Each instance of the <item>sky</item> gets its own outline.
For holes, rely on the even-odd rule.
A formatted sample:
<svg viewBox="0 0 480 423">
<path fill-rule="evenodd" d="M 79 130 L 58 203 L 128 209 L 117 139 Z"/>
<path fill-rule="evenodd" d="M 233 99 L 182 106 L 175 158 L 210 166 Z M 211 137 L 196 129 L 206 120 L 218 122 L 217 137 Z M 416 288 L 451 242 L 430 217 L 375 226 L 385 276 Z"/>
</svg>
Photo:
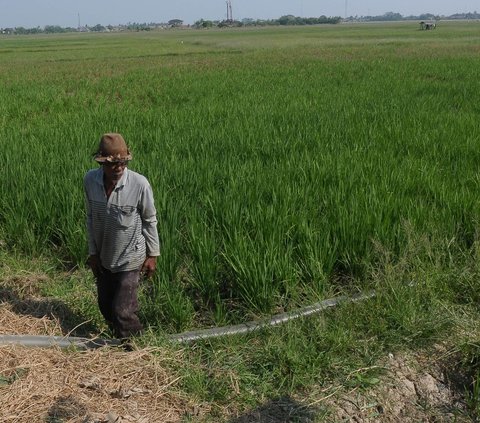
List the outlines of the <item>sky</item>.
<svg viewBox="0 0 480 423">
<path fill-rule="evenodd" d="M 80 19 L 80 24 L 92 26 L 97 24 L 108 25 L 125 24 L 131 22 L 166 22 L 171 19 L 181 19 L 186 23 L 192 23 L 199 19 L 222 20 L 226 18 L 226 0 L 79 0 L 0 0 L 0 28 L 22 26 L 28 28 L 49 25 L 53 25 L 77 27 Z M 316 17 L 322 15 L 344 17 L 347 11 L 347 16 L 364 15 L 381 15 L 387 12 L 398 12 L 405 16 L 432 13 L 438 15 L 448 15 L 459 12 L 472 12 L 480 9 L 480 0 L 303 0 L 231 0 L 234 19 L 240 20 L 244 18 L 265 19 L 272 19 L 289 14 L 305 17 Z"/>
</svg>

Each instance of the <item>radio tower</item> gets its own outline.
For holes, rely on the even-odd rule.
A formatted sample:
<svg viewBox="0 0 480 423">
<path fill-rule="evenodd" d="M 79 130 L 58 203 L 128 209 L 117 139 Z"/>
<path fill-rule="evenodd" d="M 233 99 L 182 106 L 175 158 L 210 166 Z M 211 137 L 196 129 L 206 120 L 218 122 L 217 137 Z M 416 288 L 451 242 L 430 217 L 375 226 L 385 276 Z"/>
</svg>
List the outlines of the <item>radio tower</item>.
<svg viewBox="0 0 480 423">
<path fill-rule="evenodd" d="M 227 8 L 227 22 L 232 23 L 233 23 L 233 18 L 232 7 L 231 0 L 227 0 L 226 2 Z"/>
</svg>

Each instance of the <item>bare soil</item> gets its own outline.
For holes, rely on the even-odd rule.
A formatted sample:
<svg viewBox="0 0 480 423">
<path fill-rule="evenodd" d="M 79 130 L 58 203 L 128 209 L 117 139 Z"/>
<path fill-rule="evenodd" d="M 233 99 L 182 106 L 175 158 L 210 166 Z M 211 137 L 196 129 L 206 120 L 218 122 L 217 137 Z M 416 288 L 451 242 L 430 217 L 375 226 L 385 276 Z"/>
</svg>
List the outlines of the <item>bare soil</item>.
<svg viewBox="0 0 480 423">
<path fill-rule="evenodd" d="M 438 347 L 428 354 L 422 353 L 407 353 L 396 355 L 390 354 L 384 364 L 384 374 L 378 378 L 378 383 L 368 389 L 356 388 L 349 391 L 344 390 L 327 401 L 327 405 L 331 410 L 331 417 L 325 421 L 340 422 L 371 422 L 375 421 L 390 422 L 472 422 L 466 411 L 465 400 L 464 381 L 461 375 L 455 374 L 454 357 L 443 348 Z"/>
</svg>

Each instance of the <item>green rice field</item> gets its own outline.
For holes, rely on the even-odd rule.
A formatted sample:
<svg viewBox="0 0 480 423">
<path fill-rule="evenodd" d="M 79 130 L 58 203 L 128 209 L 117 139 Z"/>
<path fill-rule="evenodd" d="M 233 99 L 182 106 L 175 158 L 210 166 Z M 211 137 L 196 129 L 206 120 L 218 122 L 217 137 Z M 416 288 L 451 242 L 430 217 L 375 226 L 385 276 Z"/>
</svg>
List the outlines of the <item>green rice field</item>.
<svg viewBox="0 0 480 423">
<path fill-rule="evenodd" d="M 92 156 L 103 132 L 122 132 L 135 157 L 129 168 L 148 176 L 155 194 L 162 248 L 157 273 L 143 299 L 143 311 L 151 322 L 178 330 L 243 321 L 318 301 L 341 292 L 353 292 L 369 288 L 369 271 L 386 251 L 396 261 L 410 242 L 421 237 L 466 251 L 477 241 L 480 215 L 479 165 L 480 161 L 480 22 L 440 22 L 435 31 L 420 31 L 415 22 L 405 23 L 340 25 L 308 27 L 210 30 L 176 30 L 142 33 L 76 34 L 32 36 L 0 36 L 0 159 L 2 171 L 0 221 L 1 244 L 29 256 L 49 255 L 58 258 L 59 267 L 84 267 L 87 251 L 82 180 L 86 170 L 96 166 Z M 434 252 L 418 256 L 418 260 L 436 261 Z M 90 278 L 84 283 L 94 289 Z"/>
</svg>

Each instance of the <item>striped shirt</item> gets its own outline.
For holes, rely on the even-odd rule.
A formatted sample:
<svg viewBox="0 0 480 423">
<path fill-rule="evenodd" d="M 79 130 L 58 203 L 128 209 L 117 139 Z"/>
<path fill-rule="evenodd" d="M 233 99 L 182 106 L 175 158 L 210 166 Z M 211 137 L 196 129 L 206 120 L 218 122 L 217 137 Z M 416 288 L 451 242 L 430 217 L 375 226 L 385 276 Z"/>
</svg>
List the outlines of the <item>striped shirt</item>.
<svg viewBox="0 0 480 423">
<path fill-rule="evenodd" d="M 114 272 L 136 270 L 140 269 L 147 255 L 156 256 L 160 255 L 156 213 L 151 186 L 145 177 L 126 168 L 121 178 L 107 200 L 103 179 L 103 167 L 88 171 L 84 178 L 84 188 L 86 200 L 88 243 L 89 255 L 99 255 L 102 267 Z"/>
</svg>

